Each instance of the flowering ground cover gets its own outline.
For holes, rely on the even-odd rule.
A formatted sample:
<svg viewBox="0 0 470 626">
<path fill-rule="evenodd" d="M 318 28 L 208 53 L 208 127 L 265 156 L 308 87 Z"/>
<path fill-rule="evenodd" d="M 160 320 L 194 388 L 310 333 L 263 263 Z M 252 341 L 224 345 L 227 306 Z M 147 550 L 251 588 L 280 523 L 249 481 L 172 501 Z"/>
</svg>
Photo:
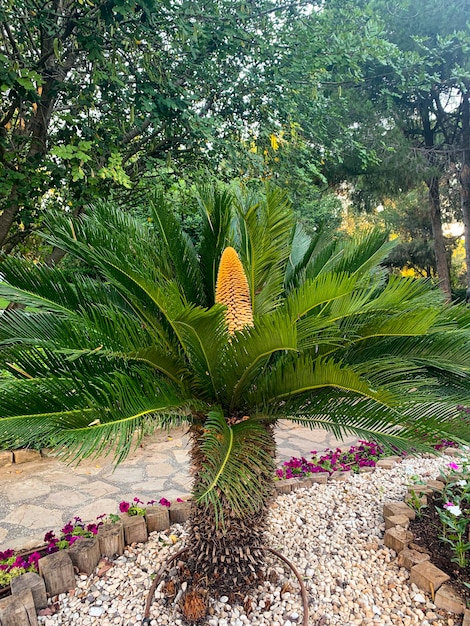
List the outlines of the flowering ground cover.
<svg viewBox="0 0 470 626">
<path fill-rule="evenodd" d="M 105 523 L 115 523 L 120 520 L 120 516 L 115 514 L 103 514 L 97 516 L 96 521 L 87 524 L 77 516 L 68 521 L 57 536 L 53 530 L 48 531 L 44 536 L 44 545 L 31 553 L 23 554 L 10 549 L 0 553 L 0 592 L 10 585 L 12 578 L 27 572 L 39 573 L 38 562 L 41 557 L 69 547 L 76 541 L 82 538 L 91 538 L 97 535 L 100 527 Z M 124 501 L 119 503 L 119 511 L 131 516 L 138 515 L 146 516 L 146 509 L 143 501 L 136 497 L 132 503 Z M 159 501 L 150 499 L 145 506 L 150 506 L 157 503 L 166 507 L 171 507 L 171 502 L 163 496 Z M 176 502 L 183 502 L 182 498 L 177 498 Z"/>
<path fill-rule="evenodd" d="M 450 576 L 450 582 L 454 588 L 462 597 L 468 598 L 470 603 L 470 461 L 456 463 L 452 462 L 448 465 L 448 469 L 442 473 L 441 479 L 445 480 L 445 489 L 441 492 L 436 492 L 427 496 L 427 505 L 419 507 L 416 519 L 410 524 L 410 529 L 415 536 L 414 542 L 431 555 L 433 564 Z M 416 485 L 416 492 L 419 496 L 419 485 Z"/>
<path fill-rule="evenodd" d="M 327 472 L 330 474 L 336 471 L 351 471 L 356 472 L 363 467 L 375 467 L 377 461 L 386 454 L 384 449 L 375 442 L 369 442 L 360 440 L 357 445 L 351 447 L 346 451 L 342 451 L 339 447 L 334 450 L 327 449 L 321 454 L 314 450 L 311 451 L 312 457 L 309 461 L 304 457 L 299 458 L 293 457 L 288 461 L 284 462 L 281 467 L 276 470 L 276 479 L 283 479 L 297 478 L 321 472 Z"/>
</svg>

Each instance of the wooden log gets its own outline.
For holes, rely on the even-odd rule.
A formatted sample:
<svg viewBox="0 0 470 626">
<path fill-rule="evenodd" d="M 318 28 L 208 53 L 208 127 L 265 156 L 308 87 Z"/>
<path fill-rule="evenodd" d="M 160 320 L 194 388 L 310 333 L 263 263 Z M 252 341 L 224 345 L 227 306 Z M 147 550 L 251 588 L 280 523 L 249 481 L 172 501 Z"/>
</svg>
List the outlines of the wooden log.
<svg viewBox="0 0 470 626">
<path fill-rule="evenodd" d="M 152 506 L 147 508 L 146 513 L 146 517 L 147 527 L 148 533 L 155 531 L 160 531 L 168 529 L 170 525 L 170 519 L 169 514 L 168 507 L 158 506 Z"/>
<path fill-rule="evenodd" d="M 92 538 L 81 538 L 74 542 L 68 551 L 73 564 L 77 568 L 79 572 L 89 575 L 94 571 L 100 559 L 101 554 L 98 540 L 94 537 Z"/>
<path fill-rule="evenodd" d="M 185 523 L 189 519 L 191 504 L 190 502 L 180 502 L 172 505 L 169 509 L 170 523 Z"/>
<path fill-rule="evenodd" d="M 285 479 L 283 480 L 275 481 L 274 485 L 277 493 L 290 493 L 292 490 L 292 480 L 290 479 Z"/>
<path fill-rule="evenodd" d="M 76 583 L 72 561 L 67 551 L 61 550 L 61 551 L 51 554 L 39 559 L 39 573 L 44 579 L 48 595 L 51 596 L 66 592 L 76 587 Z"/>
<path fill-rule="evenodd" d="M 11 591 L 12 595 L 20 595 L 24 590 L 31 589 L 34 605 L 37 611 L 47 607 L 47 597 L 45 584 L 43 578 L 34 572 L 28 572 L 16 577 L 11 580 Z"/>
<path fill-rule="evenodd" d="M 100 554 L 104 556 L 111 557 L 115 555 L 122 555 L 124 551 L 124 529 L 122 521 L 115 523 L 107 523 L 99 528 L 98 535 Z"/>
<path fill-rule="evenodd" d="M 147 526 L 144 517 L 139 515 L 131 516 L 126 515 L 122 517 L 124 529 L 125 544 L 130 545 L 133 543 L 139 543 L 146 542 L 148 538 Z"/>
<path fill-rule="evenodd" d="M 32 593 L 30 589 L 25 589 L 19 593 L 0 600 L 0 626 L 38 626 L 37 616 Z"/>
</svg>

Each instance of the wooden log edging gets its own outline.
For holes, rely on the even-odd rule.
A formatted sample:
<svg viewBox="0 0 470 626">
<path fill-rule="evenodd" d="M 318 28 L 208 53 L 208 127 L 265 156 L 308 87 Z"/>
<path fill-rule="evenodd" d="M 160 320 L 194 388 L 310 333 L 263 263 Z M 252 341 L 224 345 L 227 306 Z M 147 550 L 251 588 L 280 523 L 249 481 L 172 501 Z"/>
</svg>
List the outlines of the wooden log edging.
<svg viewBox="0 0 470 626">
<path fill-rule="evenodd" d="M 173 523 L 184 523 L 189 517 L 191 502 L 187 500 L 181 503 L 175 503 L 173 514 L 170 507 L 158 506 L 149 507 L 146 516 L 126 516 L 120 522 L 104 524 L 94 539 L 76 541 L 71 548 L 48 555 L 40 559 L 40 574 L 25 580 L 30 573 L 18 577 L 10 589 L 11 595 L 4 597 L 5 588 L 0 591 L 0 624 L 7 626 L 16 626 L 16 616 L 31 613 L 31 595 L 37 613 L 43 606 L 44 593 L 50 596 L 68 592 L 76 587 L 75 577 L 71 573 L 85 569 L 87 574 L 93 573 L 101 556 L 109 557 L 122 554 L 126 545 L 146 541 L 149 533 L 167 531 Z M 407 526 L 414 513 L 413 509 L 402 501 L 383 504 L 386 528 L 384 542 L 386 546 L 396 550 L 399 557 L 398 564 L 413 572 L 413 578 L 409 579 L 424 591 L 430 593 L 436 606 L 457 613 L 465 613 L 464 617 L 470 624 L 470 610 L 465 608 L 465 601 L 455 595 L 452 589 L 444 584 L 449 577 L 411 547 L 412 541 Z M 350 472 L 319 472 L 303 478 L 277 480 L 274 484 L 278 495 L 310 487 L 315 483 L 324 484 L 347 480 Z M 379 460 L 375 467 L 360 468 L 359 473 L 373 472 L 376 468 L 391 469 L 401 461 L 402 457 L 392 456 Z M 452 448 L 441 452 L 452 456 L 458 456 L 456 449 Z M 133 539 L 127 543 L 124 538 L 126 526 L 134 530 L 125 539 Z M 18 553 L 24 555 L 46 546 L 42 546 Z M 427 486 L 436 491 L 435 481 L 428 481 Z M 90 542 L 79 549 L 77 544 L 84 541 Z M 130 521 L 138 517 L 143 521 Z M 69 551 L 76 554 L 72 559 Z M 441 604 L 436 604 L 436 598 Z"/>
<path fill-rule="evenodd" d="M 413 542 L 415 535 L 408 529 L 409 521 L 415 519 L 416 515 L 415 511 L 407 501 L 410 496 L 417 496 L 421 504 L 427 504 L 427 494 L 438 491 L 442 491 L 445 485 L 441 481 L 429 480 L 423 485 L 417 485 L 408 489 L 408 493 L 404 501 L 398 501 L 388 502 L 383 505 L 383 513 L 385 524 L 384 544 L 397 553 L 396 563 L 400 567 L 406 568 L 410 573 L 409 581 L 431 596 L 431 600 L 438 608 L 464 616 L 464 624 L 470 624 L 470 609 L 466 609 L 466 599 L 455 592 L 451 586 L 446 584 L 451 578 L 431 562 L 431 555 L 421 550 L 419 546 Z"/>
</svg>

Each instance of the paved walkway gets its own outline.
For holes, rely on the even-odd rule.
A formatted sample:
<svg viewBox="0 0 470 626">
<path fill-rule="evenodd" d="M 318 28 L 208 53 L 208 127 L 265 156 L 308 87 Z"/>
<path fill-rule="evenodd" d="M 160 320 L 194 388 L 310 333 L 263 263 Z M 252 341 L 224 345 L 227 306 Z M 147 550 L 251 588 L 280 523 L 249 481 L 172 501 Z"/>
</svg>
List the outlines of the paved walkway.
<svg viewBox="0 0 470 626">
<path fill-rule="evenodd" d="M 34 547 L 42 542 L 44 534 L 50 530 L 59 531 L 67 521 L 78 515 L 85 521 L 93 521 L 99 514 L 116 512 L 119 502 L 123 500 L 132 501 L 135 496 L 145 502 L 163 497 L 171 500 L 188 495 L 191 489 L 187 449 L 188 441 L 184 427 L 169 431 L 159 432 L 146 438 L 140 447 L 115 469 L 108 458 L 82 462 L 78 467 L 69 466 L 53 458 L 44 458 L 40 461 L 13 465 L 0 469 L 0 549 Z M 307 456 L 312 449 L 321 451 L 328 447 L 349 446 L 356 439 L 351 437 L 340 443 L 330 434 L 320 429 L 310 430 L 282 420 L 278 425 L 276 436 L 278 447 L 278 464 L 294 456 Z"/>
</svg>

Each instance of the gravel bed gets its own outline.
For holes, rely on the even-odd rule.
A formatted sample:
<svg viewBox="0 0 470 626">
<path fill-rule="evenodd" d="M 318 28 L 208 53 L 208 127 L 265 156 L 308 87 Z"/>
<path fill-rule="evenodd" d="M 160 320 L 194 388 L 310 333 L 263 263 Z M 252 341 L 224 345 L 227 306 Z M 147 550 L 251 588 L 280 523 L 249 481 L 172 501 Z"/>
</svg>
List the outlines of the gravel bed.
<svg viewBox="0 0 470 626">
<path fill-rule="evenodd" d="M 268 545 L 279 550 L 297 566 L 304 578 L 309 596 L 311 626 L 384 625 L 456 626 L 461 624 L 461 617 L 438 611 L 428 596 L 413 585 L 408 584 L 409 572 L 395 565 L 395 553 L 383 545 L 384 526 L 381 507 L 385 501 L 403 499 L 410 475 L 417 474 L 424 477 L 436 478 L 439 468 L 456 459 L 442 457 L 409 459 L 391 469 L 350 476 L 346 481 L 319 485 L 277 497 L 272 506 Z M 171 528 L 172 537 L 167 533 L 152 533 L 148 542 L 128 549 L 103 576 L 80 576 L 74 594 L 62 594 L 56 602 L 57 612 L 53 615 L 39 617 L 39 624 L 50 626 L 129 626 L 141 624 L 152 574 L 171 553 L 182 548 L 186 528 L 176 525 Z M 280 562 L 271 559 L 268 564 L 280 575 L 277 583 L 266 582 L 252 593 L 250 610 L 248 615 L 243 606 L 229 605 L 227 596 L 210 601 L 207 623 L 211 626 L 294 626 L 302 623 L 302 610 L 297 581 Z M 164 599 L 160 584 L 151 609 L 151 626 L 184 624 L 176 603 Z"/>
</svg>

